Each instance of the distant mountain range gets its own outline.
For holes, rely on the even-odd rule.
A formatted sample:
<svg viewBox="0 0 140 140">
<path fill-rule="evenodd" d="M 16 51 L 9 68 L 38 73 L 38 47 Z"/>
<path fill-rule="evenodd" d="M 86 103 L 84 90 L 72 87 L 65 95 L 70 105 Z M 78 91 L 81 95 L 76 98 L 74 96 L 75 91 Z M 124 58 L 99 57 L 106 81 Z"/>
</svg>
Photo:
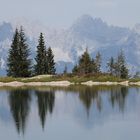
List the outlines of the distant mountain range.
<svg viewBox="0 0 140 140">
<path fill-rule="evenodd" d="M 40 32 L 43 32 L 46 40 L 46 47 L 51 46 L 54 52 L 56 64 L 57 72 L 62 73 L 66 64 L 70 72 L 75 63 L 77 63 L 79 56 L 84 52 L 87 46 L 91 56 L 94 57 L 97 52 L 101 52 L 102 56 L 103 65 L 102 69 L 105 70 L 106 66 L 105 62 L 112 56 L 116 56 L 121 49 L 124 51 L 128 65 L 131 70 L 131 72 L 138 71 L 140 66 L 140 24 L 138 24 L 132 29 L 120 27 L 109 25 L 100 18 L 93 18 L 88 15 L 83 15 L 82 17 L 78 18 L 70 28 L 66 29 L 51 29 L 47 27 L 35 22 L 31 22 L 21 19 L 20 21 L 19 19 L 12 22 L 0 22 L 0 55 L 2 64 L 2 68 L 0 74 L 5 74 L 6 65 L 6 61 L 8 53 L 8 50 L 10 46 L 12 38 L 15 28 L 22 25 L 24 27 L 27 37 L 29 45 L 31 49 L 31 54 L 33 58 L 35 55 L 36 46 L 38 42 L 38 37 Z"/>
</svg>

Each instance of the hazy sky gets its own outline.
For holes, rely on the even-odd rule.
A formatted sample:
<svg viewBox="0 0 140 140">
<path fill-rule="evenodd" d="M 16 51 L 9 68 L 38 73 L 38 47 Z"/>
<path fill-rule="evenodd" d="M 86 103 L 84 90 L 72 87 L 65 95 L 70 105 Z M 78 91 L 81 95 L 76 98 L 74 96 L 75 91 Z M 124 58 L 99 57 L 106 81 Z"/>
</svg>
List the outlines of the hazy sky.
<svg viewBox="0 0 140 140">
<path fill-rule="evenodd" d="M 88 14 L 92 16 L 93 17 L 100 17 L 105 21 L 110 24 L 118 25 L 122 26 L 133 27 L 136 23 L 140 23 L 140 0 L 0 0 L 0 19 L 1 21 L 6 20 L 10 20 L 14 18 L 20 18 L 24 17 L 24 18 L 33 20 L 38 21 L 39 21 L 44 24 L 53 27 L 69 27 L 74 21 L 76 19 L 82 15 L 84 14 Z"/>
</svg>

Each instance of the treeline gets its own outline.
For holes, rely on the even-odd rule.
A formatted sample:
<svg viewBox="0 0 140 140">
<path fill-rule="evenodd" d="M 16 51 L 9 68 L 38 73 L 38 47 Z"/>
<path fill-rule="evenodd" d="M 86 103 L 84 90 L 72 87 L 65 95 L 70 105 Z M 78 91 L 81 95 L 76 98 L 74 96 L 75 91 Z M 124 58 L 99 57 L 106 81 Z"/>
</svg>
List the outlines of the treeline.
<svg viewBox="0 0 140 140">
<path fill-rule="evenodd" d="M 78 64 L 75 65 L 72 71 L 73 73 L 77 75 L 90 74 L 98 75 L 102 73 L 101 70 L 102 58 L 100 53 L 98 52 L 95 57 L 96 58 L 91 58 L 89 54 L 87 48 L 86 50 L 82 55 L 79 60 Z M 107 66 L 108 72 L 110 75 L 125 79 L 126 78 L 128 78 L 128 70 L 127 65 L 125 61 L 125 57 L 123 51 L 119 51 L 121 52 L 118 54 L 117 58 L 115 58 L 111 57 L 109 61 L 107 62 Z"/>
<path fill-rule="evenodd" d="M 37 48 L 35 60 L 36 64 L 32 64 L 32 60 L 30 56 L 30 51 L 25 34 L 22 28 L 22 26 L 19 31 L 17 28 L 14 34 L 11 46 L 9 50 L 9 52 L 7 62 L 7 74 L 8 76 L 17 77 L 29 77 L 34 75 L 49 74 L 55 74 L 56 69 L 55 68 L 54 56 L 51 48 L 50 46 L 47 50 L 46 48 L 44 38 L 42 33 L 40 33 Z"/>
<path fill-rule="evenodd" d="M 13 38 L 11 46 L 9 50 L 9 52 L 7 62 L 7 74 L 8 76 L 17 77 L 28 77 L 36 75 L 48 74 L 52 74 L 54 75 L 56 71 L 55 66 L 53 51 L 52 51 L 51 47 L 46 48 L 44 38 L 42 33 L 41 32 L 38 40 L 38 44 L 36 48 L 36 55 L 34 59 L 35 60 L 35 64 L 33 64 L 33 61 L 30 55 L 30 49 L 28 43 L 27 45 L 27 40 L 24 32 L 21 26 L 20 30 L 16 29 Z M 102 57 L 100 53 L 98 52 L 95 57 L 96 58 L 91 58 L 89 54 L 88 49 L 86 49 L 86 51 L 80 56 L 78 64 L 75 65 L 72 71 L 72 74 L 77 75 L 81 75 L 92 74 L 97 75 L 102 74 L 101 67 L 102 61 Z M 127 65 L 125 59 L 125 57 L 123 51 L 120 51 L 120 52 L 116 58 L 111 57 L 109 61 L 107 62 L 107 66 L 108 72 L 110 75 L 122 78 L 128 78 L 128 72 Z M 67 66 L 65 66 L 64 70 L 64 74 L 67 74 Z"/>
</svg>

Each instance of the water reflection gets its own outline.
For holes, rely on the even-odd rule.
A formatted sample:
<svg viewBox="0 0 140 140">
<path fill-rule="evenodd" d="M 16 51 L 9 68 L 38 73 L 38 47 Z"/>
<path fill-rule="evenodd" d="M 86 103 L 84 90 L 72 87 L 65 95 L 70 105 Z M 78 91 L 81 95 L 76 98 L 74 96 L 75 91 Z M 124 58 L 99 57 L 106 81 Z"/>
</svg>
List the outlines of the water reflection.
<svg viewBox="0 0 140 140">
<path fill-rule="evenodd" d="M 31 97 L 29 91 L 30 90 L 12 90 L 11 92 L 10 90 L 9 99 L 9 103 L 12 116 L 15 123 L 16 128 L 18 133 L 22 133 L 21 132 L 24 134 L 26 125 L 26 123 L 29 112 Z"/>
<path fill-rule="evenodd" d="M 52 113 L 53 112 L 55 97 L 55 95 L 53 91 L 35 91 L 35 95 L 37 96 L 38 110 L 38 112 L 40 119 L 43 130 L 44 128 L 45 122 L 47 113 L 49 110 L 49 113 Z"/>
<path fill-rule="evenodd" d="M 112 107 L 115 107 L 113 106 L 118 105 L 121 112 L 122 111 L 123 113 L 125 106 L 125 101 L 128 94 L 128 89 L 129 89 L 128 87 L 120 86 L 95 86 L 91 87 L 83 86 L 73 86 L 71 87 L 63 89 L 66 91 L 72 91 L 73 93 L 77 93 L 79 94 L 79 98 L 83 103 L 87 111 L 88 112 L 89 112 L 91 105 L 95 103 L 98 110 L 100 113 L 102 110 L 102 106 L 103 102 L 102 98 L 105 97 L 102 95 L 107 93 L 108 99 L 109 99 L 108 102 L 111 103 Z"/>
<path fill-rule="evenodd" d="M 97 106 L 97 107 L 100 112 L 102 108 L 100 107 L 102 107 L 101 104 L 101 95 L 99 93 L 97 88 L 92 89 L 87 87 L 83 87 L 85 88 L 82 90 L 80 90 L 79 95 L 80 100 L 81 100 L 86 108 L 87 112 L 88 116 L 89 115 L 89 111 L 92 103 L 93 104 L 95 101 Z"/>
<path fill-rule="evenodd" d="M 49 131 L 50 127 L 50 118 L 53 118 L 51 123 L 52 123 L 51 127 L 54 126 L 53 130 L 54 129 L 58 128 L 56 132 L 61 130 L 66 131 L 66 125 L 70 120 L 69 128 L 73 124 L 77 124 L 83 126 L 87 129 L 87 128 L 91 130 L 96 124 L 104 122 L 104 123 L 108 120 L 111 115 L 117 117 L 121 114 L 127 117 L 126 113 L 133 111 L 138 111 L 138 108 L 136 106 L 140 105 L 140 96 L 137 94 L 133 94 L 140 92 L 139 88 L 132 88 L 120 86 L 109 87 L 105 86 L 97 86 L 93 87 L 81 86 L 72 86 L 65 88 L 39 88 L 34 89 L 29 88 L 17 89 L 10 89 L 4 90 L 5 93 L 9 93 L 4 96 L 7 100 L 9 104 L 6 104 L 6 100 L 3 99 L 2 94 L 0 94 L 0 106 L 5 110 L 0 109 L 0 113 L 1 114 L 10 114 L 11 118 L 4 116 L 10 119 L 14 122 L 18 134 L 26 135 L 26 132 L 32 133 L 32 129 L 37 128 L 35 129 L 41 128 L 41 131 L 45 133 L 46 127 L 48 128 L 47 131 Z M 11 113 L 1 113 L 5 111 L 8 112 L 7 105 L 9 108 Z M 34 120 L 34 124 L 30 124 L 32 119 Z M 78 127 L 75 131 L 82 128 Z M 3 103 L 1 103 L 1 99 L 4 103 L 4 108 Z M 74 131 L 73 128 L 71 128 L 71 131 Z M 2 120 L 4 120 L 0 119 L 0 124 Z M 26 131 L 30 127 L 29 131 Z M 19 140 L 17 139 L 11 139 L 14 140 Z M 1 93 L 4 92 L 0 90 Z M 39 128 L 38 125 L 38 121 L 39 123 Z M 1 125 L 0 128 L 1 130 Z"/>
<path fill-rule="evenodd" d="M 118 104 L 120 111 L 122 111 L 123 113 L 125 106 L 125 101 L 128 94 L 128 88 L 127 87 L 123 87 L 119 88 L 111 89 L 111 92 L 110 97 L 109 97 L 113 108 L 115 105 L 116 104 Z"/>
</svg>

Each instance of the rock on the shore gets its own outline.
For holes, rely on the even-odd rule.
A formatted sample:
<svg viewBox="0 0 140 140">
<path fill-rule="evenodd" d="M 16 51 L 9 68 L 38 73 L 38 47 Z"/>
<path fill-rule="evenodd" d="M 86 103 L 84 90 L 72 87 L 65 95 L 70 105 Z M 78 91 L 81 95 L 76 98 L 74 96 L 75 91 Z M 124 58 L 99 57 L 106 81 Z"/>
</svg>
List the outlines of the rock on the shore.
<svg viewBox="0 0 140 140">
<path fill-rule="evenodd" d="M 14 87 L 29 86 L 68 86 L 72 84 L 73 83 L 71 83 L 68 81 L 60 81 L 46 82 L 29 82 L 27 83 L 15 81 L 14 82 L 10 82 L 6 83 L 0 82 L 0 86 L 3 87 L 1 86 Z"/>
<path fill-rule="evenodd" d="M 108 85 L 106 86 L 113 85 L 121 85 L 128 86 L 129 85 L 129 81 L 119 82 L 109 82 L 111 81 L 103 82 L 99 82 L 87 81 L 88 82 L 83 82 L 80 84 L 89 86 L 100 85 Z"/>
</svg>

